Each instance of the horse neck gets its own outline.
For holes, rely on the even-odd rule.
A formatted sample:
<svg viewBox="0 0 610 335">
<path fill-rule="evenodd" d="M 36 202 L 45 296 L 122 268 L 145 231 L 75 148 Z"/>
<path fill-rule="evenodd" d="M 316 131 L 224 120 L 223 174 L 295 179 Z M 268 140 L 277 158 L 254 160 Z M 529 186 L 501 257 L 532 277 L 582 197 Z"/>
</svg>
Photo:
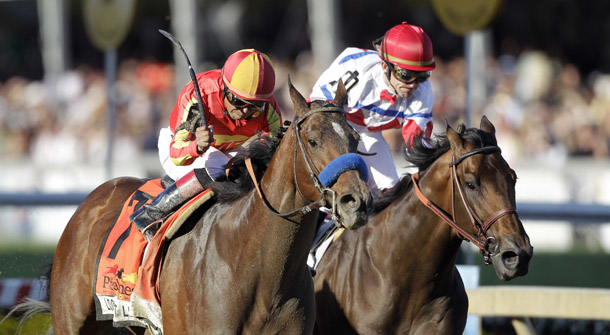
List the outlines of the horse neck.
<svg viewBox="0 0 610 335">
<path fill-rule="evenodd" d="M 377 256 L 381 258 L 400 260 L 401 264 L 390 264 L 398 269 L 393 271 L 398 274 L 402 271 L 413 271 L 414 267 L 421 271 L 429 271 L 435 273 L 452 270 L 462 240 L 458 236 L 452 227 L 440 218 L 420 201 L 411 185 L 404 194 L 372 219 L 372 223 L 364 228 L 371 230 L 368 238 L 372 239 L 374 244 L 382 247 L 374 250 L 382 250 Z M 433 164 L 427 171 L 422 172 L 419 185 L 425 195 L 433 202 L 451 215 L 451 185 L 448 173 L 435 169 Z"/>
<path fill-rule="evenodd" d="M 295 147 L 297 144 L 294 140 L 292 127 L 285 135 L 277 149 L 261 181 L 261 187 L 272 206 L 281 213 L 285 213 L 304 206 L 309 202 L 301 196 L 295 183 L 295 174 L 297 174 L 297 179 L 302 181 L 306 179 L 311 184 L 309 177 L 304 170 L 302 161 L 299 160 L 301 154 L 297 147 L 295 156 Z M 298 160 L 295 168 L 294 159 Z"/>
<path fill-rule="evenodd" d="M 284 218 L 274 214 L 264 206 L 260 197 L 256 195 L 258 203 L 256 207 L 261 208 L 261 219 L 258 223 L 266 226 L 265 238 L 270 242 L 262 247 L 272 249 L 274 253 L 284 253 L 290 257 L 297 257 L 289 261 L 295 264 L 305 264 L 310 245 L 314 235 L 318 211 L 316 210 L 304 215 L 301 214 Z M 270 205 L 278 212 L 284 214 L 307 205 L 309 202 L 301 197 L 294 182 L 294 142 L 291 129 L 285 135 L 277 149 L 260 183 L 261 188 Z M 310 179 L 306 174 L 298 177 Z"/>
</svg>

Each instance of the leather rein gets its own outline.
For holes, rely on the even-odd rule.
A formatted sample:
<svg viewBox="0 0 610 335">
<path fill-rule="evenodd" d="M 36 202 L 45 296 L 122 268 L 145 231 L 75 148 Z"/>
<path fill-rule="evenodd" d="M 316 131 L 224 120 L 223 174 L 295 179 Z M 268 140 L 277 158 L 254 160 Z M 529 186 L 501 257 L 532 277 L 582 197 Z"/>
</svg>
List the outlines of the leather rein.
<svg viewBox="0 0 610 335">
<path fill-rule="evenodd" d="M 307 155 L 303 141 L 300 135 L 301 125 L 305 119 L 313 114 L 322 112 L 329 113 L 343 113 L 344 109 L 337 107 L 323 107 L 310 110 L 292 123 L 294 135 L 293 158 L 293 176 L 296 187 L 301 197 L 310 203 L 300 208 L 291 211 L 287 213 L 280 213 L 273 208 L 264 194 L 262 188 L 255 175 L 250 158 L 245 159 L 246 166 L 256 189 L 266 208 L 275 215 L 281 217 L 289 217 L 306 214 L 314 210 L 327 205 L 326 196 L 330 194 L 332 201 L 332 208 L 331 217 L 335 220 L 336 224 L 340 224 L 341 220 L 336 209 L 336 195 L 335 191 L 323 186 L 318 177 L 319 172 L 315 167 L 310 157 Z M 308 170 L 310 179 L 320 194 L 320 199 L 312 202 L 303 195 L 298 183 L 296 169 L 297 147 L 301 152 L 306 166 Z"/>
<path fill-rule="evenodd" d="M 468 157 L 478 154 L 501 153 L 501 149 L 497 146 L 488 146 L 471 151 L 457 158 L 452 154 L 449 166 L 451 172 L 452 192 L 452 218 L 442 209 L 427 198 L 422 192 L 418 184 L 419 178 L 419 172 L 411 175 L 417 197 L 424 205 L 430 209 L 439 217 L 457 231 L 459 237 L 463 239 L 471 242 L 479 248 L 480 252 L 484 257 L 485 263 L 487 265 L 491 264 L 491 257 L 497 254 L 497 245 L 492 254 L 489 249 L 490 240 L 494 240 L 495 238 L 486 234 L 490 227 L 497 221 L 504 216 L 510 214 L 517 214 L 516 207 L 509 207 L 498 210 L 490 216 L 484 221 L 476 214 L 468 202 L 458 177 L 456 168 L 458 164 Z M 456 185 L 463 204 L 471 220 L 476 236 L 472 234 L 456 223 L 455 218 L 455 187 Z"/>
</svg>

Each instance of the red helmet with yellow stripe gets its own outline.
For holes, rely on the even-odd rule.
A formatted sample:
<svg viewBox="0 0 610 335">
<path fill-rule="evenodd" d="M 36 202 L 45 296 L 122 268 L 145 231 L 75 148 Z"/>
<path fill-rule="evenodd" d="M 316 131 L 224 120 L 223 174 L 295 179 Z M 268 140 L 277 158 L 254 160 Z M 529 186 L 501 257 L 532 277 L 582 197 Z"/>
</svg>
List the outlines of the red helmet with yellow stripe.
<svg viewBox="0 0 610 335">
<path fill-rule="evenodd" d="M 435 67 L 435 63 L 433 55 L 433 48 L 431 40 L 421 27 L 420 27 L 403 22 L 393 27 L 385 33 L 383 37 L 373 42 L 378 49 L 381 58 L 387 62 L 408 70 L 417 71 L 432 71 Z"/>
<path fill-rule="evenodd" d="M 244 49 L 236 52 L 229 56 L 222 69 L 222 77 L 225 87 L 240 98 L 246 100 L 268 100 L 271 98 L 275 84 L 275 73 L 268 56 L 254 49 Z"/>
</svg>

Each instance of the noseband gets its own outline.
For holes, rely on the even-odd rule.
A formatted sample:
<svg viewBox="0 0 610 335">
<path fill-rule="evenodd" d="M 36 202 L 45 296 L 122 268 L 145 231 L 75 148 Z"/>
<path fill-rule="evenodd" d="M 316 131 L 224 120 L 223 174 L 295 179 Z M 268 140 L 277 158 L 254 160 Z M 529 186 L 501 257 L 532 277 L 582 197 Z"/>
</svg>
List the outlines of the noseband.
<svg viewBox="0 0 610 335">
<path fill-rule="evenodd" d="M 322 112 L 327 113 L 345 113 L 342 108 L 331 106 L 310 110 L 292 123 L 294 143 L 293 158 L 293 176 L 295 185 L 301 197 L 310 202 L 306 205 L 298 209 L 282 214 L 273 208 L 266 198 L 254 174 L 250 159 L 246 159 L 246 165 L 259 195 L 268 209 L 274 214 L 281 217 L 290 217 L 298 215 L 303 215 L 321 207 L 327 206 L 328 202 L 326 199 L 329 194 L 332 199 L 331 216 L 337 226 L 341 226 L 341 218 L 337 212 L 336 203 L 336 192 L 330 189 L 340 174 L 349 170 L 358 170 L 363 179 L 368 179 L 368 170 L 364 161 L 361 157 L 354 153 L 347 153 L 339 156 L 332 161 L 319 173 L 315 167 L 310 157 L 307 155 L 303 141 L 300 135 L 301 125 L 305 119 L 313 114 Z M 297 168 L 296 164 L 298 147 L 301 151 L 303 159 L 308 170 L 310 179 L 320 195 L 320 199 L 312 202 L 304 196 L 299 186 L 297 179 Z M 321 175 L 325 176 L 321 182 L 320 178 Z"/>
<path fill-rule="evenodd" d="M 448 216 L 445 211 L 429 200 L 422 192 L 418 184 L 419 174 L 416 173 L 411 176 L 417 196 L 422 203 L 457 231 L 458 235 L 463 239 L 471 242 L 477 246 L 484 257 L 485 263 L 487 265 L 491 264 L 491 257 L 497 253 L 495 249 L 492 254 L 489 250 L 489 245 L 490 241 L 494 240 L 494 237 L 489 237 L 485 234 L 494 223 L 505 215 L 517 213 L 516 208 L 512 207 L 501 209 L 494 213 L 483 222 L 469 204 L 458 178 L 456 169 L 457 165 L 467 158 L 477 154 L 487 154 L 502 151 L 498 146 L 490 146 L 473 150 L 457 158 L 452 154 L 450 166 L 452 187 L 452 217 L 455 218 L 455 185 L 456 185 L 463 204 L 471 220 L 476 236 L 470 233 L 456 223 L 455 219 Z"/>
</svg>

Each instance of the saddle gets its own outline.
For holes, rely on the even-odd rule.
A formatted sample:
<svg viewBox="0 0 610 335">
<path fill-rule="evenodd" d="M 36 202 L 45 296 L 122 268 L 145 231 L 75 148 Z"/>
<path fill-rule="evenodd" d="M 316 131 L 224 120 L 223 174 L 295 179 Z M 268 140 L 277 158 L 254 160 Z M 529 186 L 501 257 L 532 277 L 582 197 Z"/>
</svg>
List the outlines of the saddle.
<svg viewBox="0 0 610 335">
<path fill-rule="evenodd" d="M 158 282 L 163 258 L 169 241 L 192 213 L 213 196 L 214 192 L 208 189 L 187 202 L 165 220 L 150 243 L 146 243 L 142 234 L 129 220 L 129 215 L 142 205 L 149 203 L 173 181 L 166 178 L 148 180 L 127 199 L 108 231 L 101 245 L 96 264 L 96 277 L 94 281 L 96 316 L 97 320 L 112 320 L 115 327 L 136 326 L 148 328 L 154 334 L 162 334 L 162 322 Z"/>
</svg>

